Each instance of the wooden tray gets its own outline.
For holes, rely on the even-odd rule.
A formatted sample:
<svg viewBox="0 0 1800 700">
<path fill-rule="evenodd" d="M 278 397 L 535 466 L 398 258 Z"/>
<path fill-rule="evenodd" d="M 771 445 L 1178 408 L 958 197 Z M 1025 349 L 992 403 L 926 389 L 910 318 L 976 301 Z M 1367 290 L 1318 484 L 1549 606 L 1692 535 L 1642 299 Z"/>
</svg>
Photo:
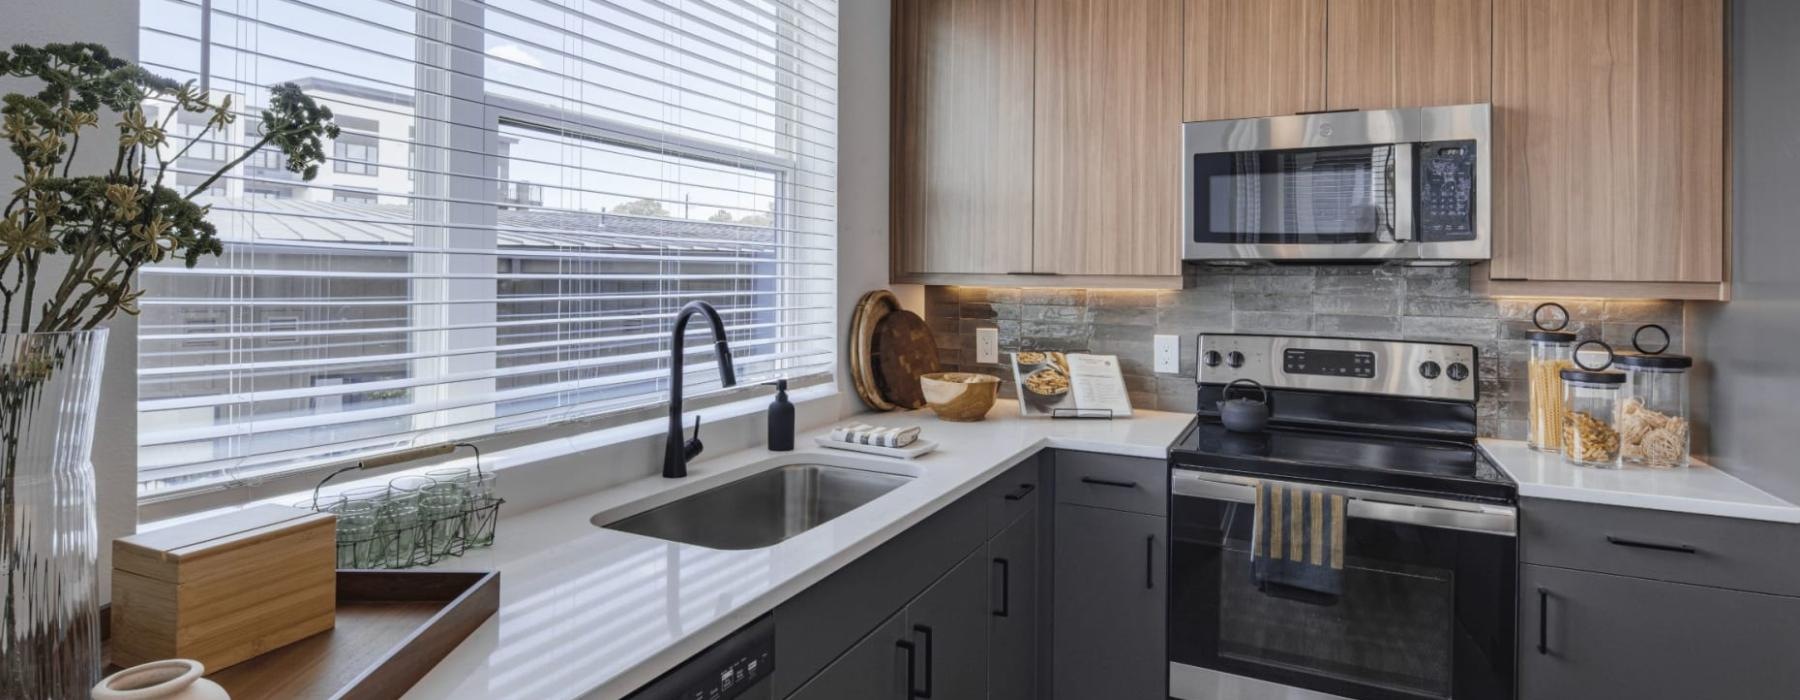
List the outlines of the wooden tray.
<svg viewBox="0 0 1800 700">
<path fill-rule="evenodd" d="M 399 698 L 499 608 L 499 572 L 339 570 L 336 577 L 337 607 L 335 628 L 208 675 L 236 698 L 269 698 L 369 700 Z"/>
</svg>

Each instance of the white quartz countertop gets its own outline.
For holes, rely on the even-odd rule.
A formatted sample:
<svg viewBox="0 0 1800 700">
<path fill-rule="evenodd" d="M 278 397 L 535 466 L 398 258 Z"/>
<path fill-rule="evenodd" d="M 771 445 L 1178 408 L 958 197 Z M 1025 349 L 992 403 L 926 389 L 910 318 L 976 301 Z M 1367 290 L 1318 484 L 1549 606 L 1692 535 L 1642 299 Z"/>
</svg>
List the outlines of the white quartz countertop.
<svg viewBox="0 0 1800 700">
<path fill-rule="evenodd" d="M 939 442 L 938 451 L 908 462 L 815 447 L 813 438 L 830 427 L 800 433 L 795 452 L 773 453 L 760 448 L 704 457 L 690 464 L 690 477 L 674 480 L 651 477 L 528 512 L 502 515 L 495 544 L 434 568 L 501 571 L 500 610 L 410 691 L 406 698 L 616 698 L 628 693 L 834 572 L 1045 447 L 1159 458 L 1193 419 L 1193 415 L 1139 410 L 1133 418 L 1108 421 L 1023 419 L 1015 402 L 1001 401 L 982 423 L 941 422 L 927 411 L 860 415 L 842 422 L 923 426 L 923 438 Z M 739 551 L 714 550 L 594 527 L 589 521 L 596 513 L 631 515 L 751 473 L 771 460 L 857 463 L 914 477 L 910 482 L 853 511 L 772 547 Z"/>
<path fill-rule="evenodd" d="M 1517 483 L 1520 496 L 1800 524 L 1800 507 L 1767 493 L 1714 467 L 1695 461 L 1687 469 L 1655 469 L 1632 467 L 1616 469 L 1599 469 L 1567 465 L 1558 454 L 1548 454 L 1529 449 L 1524 441 L 1482 439 L 1479 444 L 1492 460 Z"/>
</svg>

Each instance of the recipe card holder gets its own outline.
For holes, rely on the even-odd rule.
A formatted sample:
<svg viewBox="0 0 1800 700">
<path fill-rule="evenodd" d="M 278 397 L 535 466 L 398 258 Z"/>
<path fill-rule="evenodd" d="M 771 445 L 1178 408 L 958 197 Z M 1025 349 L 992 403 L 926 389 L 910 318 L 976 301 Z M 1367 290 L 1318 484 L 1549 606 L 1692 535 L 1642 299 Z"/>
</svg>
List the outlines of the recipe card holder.
<svg viewBox="0 0 1800 700">
<path fill-rule="evenodd" d="M 1112 420 L 1114 416 L 1113 410 L 1106 408 L 1074 408 L 1060 407 L 1053 409 L 1050 418 L 1055 419 L 1086 420 Z"/>
</svg>

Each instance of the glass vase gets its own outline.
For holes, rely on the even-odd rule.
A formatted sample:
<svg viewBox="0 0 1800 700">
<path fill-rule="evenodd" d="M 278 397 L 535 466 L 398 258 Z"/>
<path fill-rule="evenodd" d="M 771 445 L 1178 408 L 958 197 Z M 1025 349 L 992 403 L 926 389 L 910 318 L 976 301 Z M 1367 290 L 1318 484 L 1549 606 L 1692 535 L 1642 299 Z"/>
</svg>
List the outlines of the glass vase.
<svg viewBox="0 0 1800 700">
<path fill-rule="evenodd" d="M 61 333 L 0 334 L 0 508 L 0 573 L 4 574 L 3 616 L 0 620 L 0 698 L 86 698 L 101 675 L 95 476 L 90 459 L 107 336 L 102 329 Z"/>
</svg>

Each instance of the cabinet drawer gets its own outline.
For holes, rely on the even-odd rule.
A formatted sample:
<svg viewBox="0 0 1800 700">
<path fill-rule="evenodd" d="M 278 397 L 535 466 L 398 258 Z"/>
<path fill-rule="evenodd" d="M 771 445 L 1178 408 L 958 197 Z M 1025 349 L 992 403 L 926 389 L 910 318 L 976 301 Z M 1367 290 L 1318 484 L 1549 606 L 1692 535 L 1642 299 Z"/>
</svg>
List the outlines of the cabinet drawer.
<svg viewBox="0 0 1800 700">
<path fill-rule="evenodd" d="M 978 499 L 982 501 L 987 511 L 987 534 L 990 538 L 998 534 L 1022 515 L 1033 510 L 1037 505 L 1041 491 L 1040 457 L 1035 455 L 991 480 L 979 490 Z"/>
<path fill-rule="evenodd" d="M 1631 698 L 1638 700 L 1709 698 L 1792 698 L 1800 683 L 1800 667 L 1793 663 L 1794 650 L 1800 647 L 1800 598 L 1745 592 L 1525 564 L 1520 571 L 1519 698 Z"/>
<path fill-rule="evenodd" d="M 1165 517 L 1168 507 L 1168 468 L 1166 460 L 1066 451 L 1058 451 L 1054 455 L 1057 502 L 1127 511 Z"/>
<path fill-rule="evenodd" d="M 1800 526 L 1778 523 L 1543 499 L 1523 499 L 1520 509 L 1520 558 L 1524 562 L 1660 580 L 1786 595 L 1800 595 L 1800 560 L 1791 555 L 1800 549 Z"/>
</svg>

